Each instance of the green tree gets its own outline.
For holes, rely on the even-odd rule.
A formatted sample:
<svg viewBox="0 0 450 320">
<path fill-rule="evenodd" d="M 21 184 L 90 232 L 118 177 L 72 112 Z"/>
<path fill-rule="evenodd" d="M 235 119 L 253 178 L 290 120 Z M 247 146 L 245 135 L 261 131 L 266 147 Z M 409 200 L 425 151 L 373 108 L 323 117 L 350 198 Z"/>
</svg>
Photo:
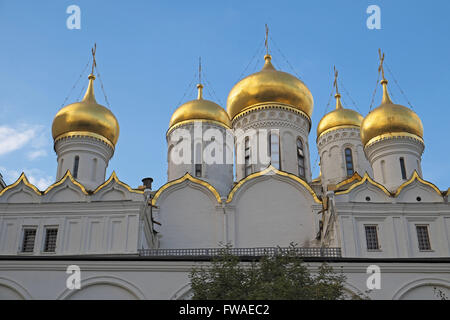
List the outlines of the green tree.
<svg viewBox="0 0 450 320">
<path fill-rule="evenodd" d="M 225 299 L 236 300 L 298 300 L 302 299 L 317 300 L 332 300 L 348 298 L 348 294 L 344 290 L 344 285 L 346 278 L 342 273 L 336 273 L 331 266 L 324 263 L 320 266 L 317 273 L 312 275 L 301 259 L 295 253 L 295 246 L 291 244 L 287 250 L 280 250 L 275 254 L 262 256 L 259 260 L 247 263 L 242 263 L 239 258 L 230 252 L 231 246 L 225 246 L 217 257 L 214 257 L 209 265 L 194 268 L 190 273 L 191 287 L 193 291 L 193 299 L 205 300 L 210 299 L 221 300 Z M 351 298 L 363 298 L 360 294 Z"/>
</svg>

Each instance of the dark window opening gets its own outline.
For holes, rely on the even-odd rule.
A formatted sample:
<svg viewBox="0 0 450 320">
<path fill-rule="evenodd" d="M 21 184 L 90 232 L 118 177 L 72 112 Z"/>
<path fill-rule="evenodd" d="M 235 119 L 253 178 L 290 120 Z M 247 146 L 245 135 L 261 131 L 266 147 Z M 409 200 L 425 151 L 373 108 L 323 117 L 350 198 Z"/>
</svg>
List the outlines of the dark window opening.
<svg viewBox="0 0 450 320">
<path fill-rule="evenodd" d="M 365 226 L 366 240 L 367 246 L 367 250 L 379 250 L 379 245 L 377 231 L 377 226 L 375 225 L 371 225 L 373 226 Z"/>
<path fill-rule="evenodd" d="M 47 228 L 46 230 L 44 246 L 44 252 L 55 252 L 56 248 L 56 244 L 58 229 L 56 228 Z"/>
<path fill-rule="evenodd" d="M 21 252 L 25 252 L 30 253 L 34 251 L 34 246 L 36 235 L 36 229 L 24 229 L 24 233 L 23 238 Z"/>
<path fill-rule="evenodd" d="M 299 137 L 297 140 L 297 148 L 298 166 L 298 173 L 300 177 L 304 178 L 305 176 L 305 160 L 303 146 L 302 140 Z"/>
<path fill-rule="evenodd" d="M 421 226 L 417 225 L 416 227 L 417 233 L 419 250 L 424 251 L 431 250 L 430 238 L 429 237 L 428 227 L 427 225 L 423 225 Z"/>
<path fill-rule="evenodd" d="M 245 176 L 247 176 L 251 174 L 252 172 L 252 167 L 250 161 L 251 152 L 250 147 L 249 137 L 246 137 L 244 142 L 245 152 L 244 157 L 245 155 Z"/>
<path fill-rule="evenodd" d="M 195 176 L 197 177 L 201 177 L 202 175 L 202 165 L 200 164 L 195 164 Z"/>
<path fill-rule="evenodd" d="M 353 163 L 352 152 L 350 148 L 346 148 L 345 150 L 345 154 L 346 168 L 347 176 L 352 176 L 354 173 L 354 167 Z"/>
<path fill-rule="evenodd" d="M 407 179 L 406 172 L 406 170 L 404 158 L 400 158 L 400 164 L 402 179 L 405 180 Z"/>
<path fill-rule="evenodd" d="M 77 178 L 78 174 L 79 162 L 79 156 L 75 156 L 73 171 L 73 177 L 76 178 Z"/>
</svg>

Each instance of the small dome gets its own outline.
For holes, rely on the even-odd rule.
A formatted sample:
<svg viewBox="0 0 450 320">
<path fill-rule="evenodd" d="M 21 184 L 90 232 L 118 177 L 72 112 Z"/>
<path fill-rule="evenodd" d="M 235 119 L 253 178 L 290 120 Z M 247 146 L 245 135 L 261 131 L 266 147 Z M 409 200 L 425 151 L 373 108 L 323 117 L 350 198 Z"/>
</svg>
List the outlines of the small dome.
<svg viewBox="0 0 450 320">
<path fill-rule="evenodd" d="M 364 119 L 361 126 L 361 137 L 363 145 L 365 146 L 378 138 L 387 134 L 391 136 L 400 136 L 411 135 L 422 140 L 423 136 L 423 126 L 421 121 L 417 114 L 410 109 L 404 106 L 395 104 L 390 99 L 387 89 L 387 80 L 383 79 L 381 83 L 383 86 L 383 97 L 381 105 L 370 112 Z"/>
<path fill-rule="evenodd" d="M 82 101 L 68 105 L 59 110 L 53 121 L 52 128 L 52 134 L 55 142 L 61 138 L 69 136 L 79 135 L 84 136 L 91 136 L 105 141 L 115 147 L 119 136 L 119 125 L 117 120 L 113 113 L 107 108 L 97 103 L 95 99 L 93 84 L 95 77 L 92 73 L 89 77 L 89 85 L 85 95 Z"/>
<path fill-rule="evenodd" d="M 250 109 L 253 105 L 266 102 L 277 102 L 287 104 L 305 113 L 310 119 L 313 109 L 313 98 L 309 90 L 303 82 L 295 77 L 288 73 L 276 70 L 271 63 L 271 55 L 265 55 L 265 63 L 261 71 L 250 75 L 240 81 L 233 87 L 228 96 L 227 103 L 227 112 L 231 119 L 241 112 Z"/>
<path fill-rule="evenodd" d="M 211 101 L 203 99 L 202 94 L 202 90 L 203 86 L 200 84 L 197 86 L 198 90 L 198 99 L 187 102 L 180 106 L 173 114 L 170 121 L 169 126 L 169 130 L 174 126 L 179 123 L 187 121 L 204 120 L 216 122 L 229 128 L 231 128 L 231 123 L 227 113 L 222 107 L 215 103 Z"/>
<path fill-rule="evenodd" d="M 339 93 L 335 94 L 336 102 L 336 109 L 330 112 L 323 117 L 320 121 L 317 128 L 317 140 L 320 136 L 320 135 L 332 129 L 342 127 L 360 127 L 364 117 L 357 112 L 353 110 L 344 108 L 342 106 Z"/>
</svg>

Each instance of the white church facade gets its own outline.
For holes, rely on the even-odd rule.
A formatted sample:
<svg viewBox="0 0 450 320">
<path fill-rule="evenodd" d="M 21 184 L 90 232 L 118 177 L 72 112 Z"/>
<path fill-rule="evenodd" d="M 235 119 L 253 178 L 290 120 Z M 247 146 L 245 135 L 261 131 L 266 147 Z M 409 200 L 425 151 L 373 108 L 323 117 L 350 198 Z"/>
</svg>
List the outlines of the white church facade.
<svg viewBox="0 0 450 320">
<path fill-rule="evenodd" d="M 313 97 L 305 83 L 290 74 L 275 69 L 267 53 L 263 68 L 238 82 L 229 93 L 226 109 L 202 97 L 203 84 L 198 84 L 198 98 L 181 105 L 171 117 L 167 134 L 168 182 L 156 190 L 152 190 L 150 177 L 142 180 L 144 185 L 135 189 L 120 181 L 115 172 L 107 179 L 106 171 L 119 137 L 119 123 L 110 110 L 95 101 L 93 71 L 89 77 L 89 85 L 83 100 L 64 107 L 54 117 L 52 131 L 57 159 L 56 182 L 44 190 L 38 190 L 23 173 L 17 181 L 9 185 L 0 182 L 0 299 L 184 299 L 190 296 L 188 272 L 199 263 L 206 263 L 220 245 L 228 242 L 243 259 L 295 243 L 302 258 L 313 271 L 324 261 L 347 276 L 346 290 L 354 293 L 365 292 L 367 288 L 367 267 L 375 265 L 381 271 L 381 288 L 370 290 L 369 297 L 373 299 L 436 299 L 439 292 L 450 299 L 450 217 L 449 190 L 440 190 L 422 174 L 421 161 L 425 146 L 422 123 L 418 115 L 410 109 L 391 101 L 381 62 L 383 96 L 381 104 L 364 117 L 354 110 L 343 108 L 336 84 L 336 109 L 325 115 L 316 127 L 312 125 Z M 320 158 L 321 175 L 313 180 L 309 134 L 312 129 L 317 130 L 317 151 Z M 67 268 L 75 264 L 81 269 L 81 288 L 73 290 L 66 288 Z"/>
</svg>

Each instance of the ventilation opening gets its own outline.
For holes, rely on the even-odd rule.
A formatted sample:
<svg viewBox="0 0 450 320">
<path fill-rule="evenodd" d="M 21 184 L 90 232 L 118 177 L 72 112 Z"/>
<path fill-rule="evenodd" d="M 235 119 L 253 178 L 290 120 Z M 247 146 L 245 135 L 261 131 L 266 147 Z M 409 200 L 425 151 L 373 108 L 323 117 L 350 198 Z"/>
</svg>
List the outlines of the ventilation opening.
<svg viewBox="0 0 450 320">
<path fill-rule="evenodd" d="M 367 201 L 371 201 L 371 199 L 368 195 L 365 199 Z"/>
</svg>

